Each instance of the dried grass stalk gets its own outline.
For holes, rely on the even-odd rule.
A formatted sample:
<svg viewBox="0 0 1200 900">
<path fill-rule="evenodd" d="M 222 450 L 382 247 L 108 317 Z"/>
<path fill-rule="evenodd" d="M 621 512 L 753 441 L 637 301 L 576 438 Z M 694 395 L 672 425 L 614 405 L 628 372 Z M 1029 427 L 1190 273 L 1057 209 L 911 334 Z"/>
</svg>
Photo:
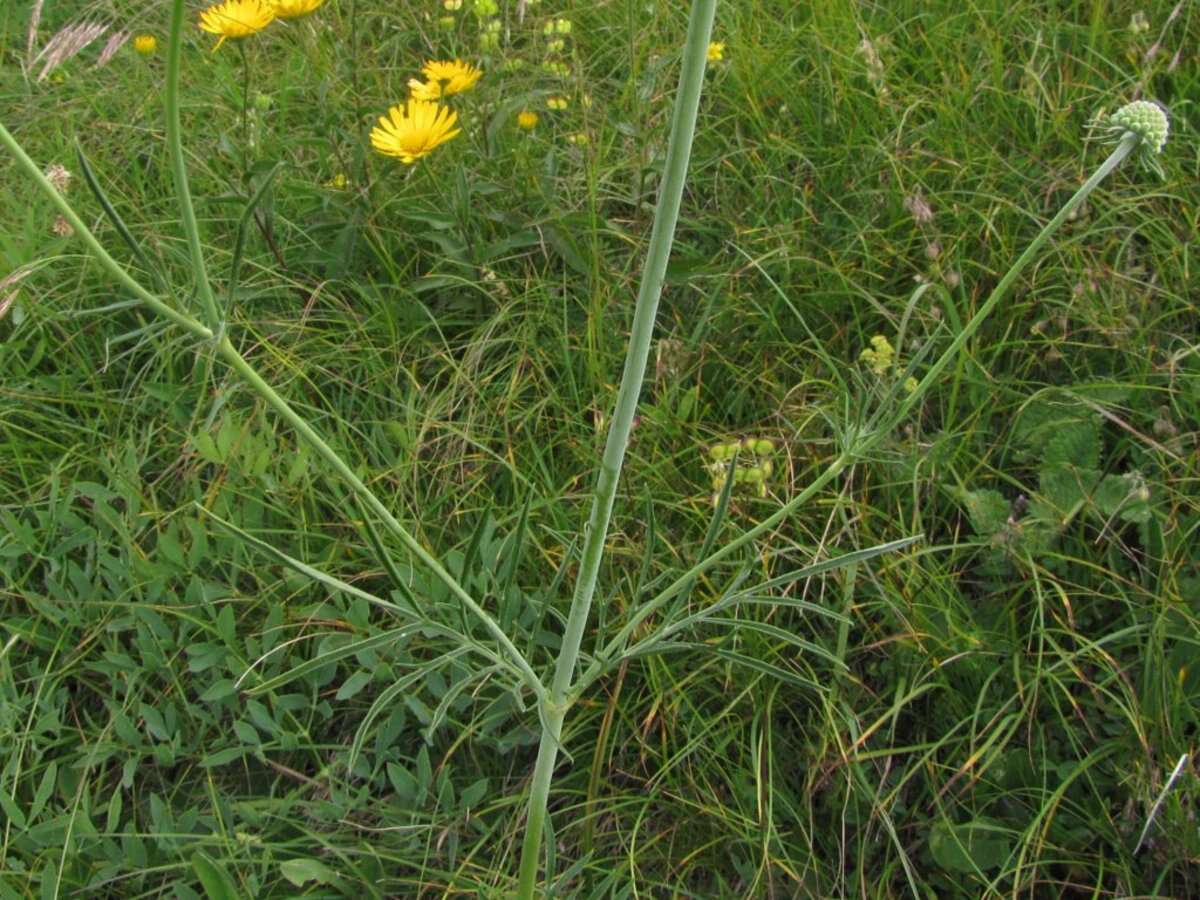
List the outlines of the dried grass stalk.
<svg viewBox="0 0 1200 900">
<path fill-rule="evenodd" d="M 130 32 L 122 30 L 115 33 L 109 38 L 101 52 L 94 66 L 97 69 L 106 65 L 112 58 L 130 38 Z"/>
<path fill-rule="evenodd" d="M 27 72 L 32 66 L 33 60 L 33 50 L 41 17 L 42 10 L 45 0 L 36 0 L 32 9 L 27 34 L 26 59 L 26 67 Z"/>
<path fill-rule="evenodd" d="M 66 26 L 53 36 L 34 60 L 34 64 L 44 59 L 43 67 L 35 80 L 42 82 L 53 70 L 66 61 L 72 58 L 107 31 L 108 26 L 96 22 L 89 23 L 85 22 Z"/>
</svg>

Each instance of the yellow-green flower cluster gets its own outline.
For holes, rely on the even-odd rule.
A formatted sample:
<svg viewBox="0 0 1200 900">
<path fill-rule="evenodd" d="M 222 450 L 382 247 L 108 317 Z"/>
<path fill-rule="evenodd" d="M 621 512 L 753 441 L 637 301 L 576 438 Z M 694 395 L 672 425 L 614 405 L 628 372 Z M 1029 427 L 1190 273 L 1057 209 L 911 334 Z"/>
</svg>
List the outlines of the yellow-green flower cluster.
<svg viewBox="0 0 1200 900">
<path fill-rule="evenodd" d="M 499 18 L 499 7 L 496 0 L 475 0 L 473 11 L 480 23 L 479 47 L 481 51 L 485 53 L 495 51 L 499 48 L 502 30 L 502 24 Z"/>
<path fill-rule="evenodd" d="M 875 375 L 883 377 L 892 367 L 895 360 L 895 350 L 886 337 L 882 335 L 875 335 L 870 340 L 871 347 L 863 349 L 859 356 L 860 360 L 867 364 Z"/>
<path fill-rule="evenodd" d="M 760 497 L 765 497 L 767 492 L 766 484 L 773 471 L 772 457 L 776 448 L 772 439 L 747 437 L 740 440 L 716 444 L 707 449 L 709 460 L 707 467 L 712 479 L 713 503 L 717 503 L 730 475 L 730 462 L 736 458 L 737 463 L 732 472 L 735 487 L 743 484 L 752 487 Z"/>
<path fill-rule="evenodd" d="M 875 376 L 882 377 L 888 375 L 897 365 L 895 349 L 884 335 L 875 335 L 870 340 L 871 346 L 862 350 L 858 359 L 867 364 Z M 914 377 L 910 377 L 905 380 L 904 387 L 907 392 L 912 393 L 917 387 L 917 381 Z"/>
<path fill-rule="evenodd" d="M 543 27 L 543 35 L 546 40 L 546 58 L 542 64 L 543 70 L 554 77 L 563 78 L 569 77 L 570 69 L 562 57 L 567 53 L 567 38 L 571 35 L 573 28 L 572 22 L 565 18 L 555 18 L 547 21 Z"/>
</svg>

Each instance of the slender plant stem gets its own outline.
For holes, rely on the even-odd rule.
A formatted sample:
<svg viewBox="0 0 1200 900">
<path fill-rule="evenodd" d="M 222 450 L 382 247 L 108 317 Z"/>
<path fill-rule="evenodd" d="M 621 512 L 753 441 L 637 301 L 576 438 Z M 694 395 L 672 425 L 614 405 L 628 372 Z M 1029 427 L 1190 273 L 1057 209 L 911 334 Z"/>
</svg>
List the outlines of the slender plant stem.
<svg viewBox="0 0 1200 900">
<path fill-rule="evenodd" d="M 182 29 L 184 18 L 184 0 L 173 0 L 167 56 L 165 96 L 166 118 L 166 134 L 169 156 L 182 222 L 190 252 L 192 268 L 205 317 L 213 333 L 219 333 L 223 327 L 217 303 L 207 276 L 195 213 L 190 193 L 183 151 L 179 107 L 179 80 L 181 68 L 182 40 Z"/>
<path fill-rule="evenodd" d="M 1142 140 L 1137 134 L 1127 132 L 1107 158 L 1043 228 L 1001 279 L 990 295 L 947 348 L 930 367 L 917 386 L 899 405 L 893 418 L 897 420 L 906 416 L 999 303 L 1006 297 L 1018 276 L 1037 255 L 1048 240 L 1101 182 L 1126 159 Z"/>
<path fill-rule="evenodd" d="M 606 442 L 586 530 L 580 569 L 549 695 L 542 704 L 542 734 L 532 782 L 522 849 L 517 897 L 523 900 L 533 898 L 551 781 L 576 664 L 595 589 L 620 474 L 643 381 L 658 306 L 677 222 L 695 129 L 716 0 L 693 0 L 666 158 L 665 171 L 638 296 L 620 387 Z"/>
<path fill-rule="evenodd" d="M 48 195 L 64 218 L 71 224 L 78 236 L 112 277 L 148 307 L 196 337 L 206 340 L 213 338 L 213 332 L 198 321 L 171 306 L 145 288 L 114 259 L 107 252 L 84 222 L 23 149 L 9 131 L 0 122 L 0 141 L 19 164 L 43 191 Z"/>
<path fill-rule="evenodd" d="M 273 407 L 278 414 L 302 436 L 337 473 L 396 537 L 451 590 L 454 595 L 484 626 L 495 639 L 540 702 L 543 691 L 540 681 L 524 657 L 496 622 L 394 516 L 341 457 L 258 373 L 236 349 L 226 336 L 215 345 L 218 355 Z"/>
<path fill-rule="evenodd" d="M 248 55 L 244 41 L 238 40 L 237 45 L 241 55 L 243 83 L 241 116 L 243 179 L 245 183 L 249 181 L 250 142 L 249 135 L 249 100 L 250 68 Z"/>
</svg>

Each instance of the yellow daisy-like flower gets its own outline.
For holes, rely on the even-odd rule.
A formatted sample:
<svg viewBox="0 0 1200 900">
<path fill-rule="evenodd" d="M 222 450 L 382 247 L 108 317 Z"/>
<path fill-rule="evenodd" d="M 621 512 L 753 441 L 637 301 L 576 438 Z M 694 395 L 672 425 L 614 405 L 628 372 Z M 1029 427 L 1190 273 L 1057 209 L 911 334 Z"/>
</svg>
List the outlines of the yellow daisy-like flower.
<svg viewBox="0 0 1200 900">
<path fill-rule="evenodd" d="M 153 35 L 147 34 L 143 34 L 135 37 L 133 41 L 134 50 L 141 55 L 146 56 L 152 55 L 157 50 L 157 38 Z"/>
<path fill-rule="evenodd" d="M 226 39 L 240 39 L 254 34 L 266 27 L 275 17 L 274 7 L 264 0 L 224 0 L 226 1 L 210 7 L 201 12 L 199 27 L 206 32 L 221 36 L 213 52 L 220 47 Z"/>
<path fill-rule="evenodd" d="M 457 114 L 435 102 L 409 99 L 404 107 L 397 105 L 390 108 L 387 115 L 380 118 L 379 125 L 371 131 L 371 145 L 382 154 L 397 157 L 405 164 L 409 165 L 460 133 L 460 129 L 454 128 L 457 121 Z"/>
<path fill-rule="evenodd" d="M 423 82 L 418 79 L 410 79 L 408 83 L 411 99 L 426 101 L 436 101 L 442 97 L 442 88 L 440 83 L 436 82 Z"/>
<path fill-rule="evenodd" d="M 458 59 L 451 61 L 427 61 L 422 70 L 428 83 L 438 85 L 444 97 L 472 89 L 483 73 L 480 69 Z"/>
<path fill-rule="evenodd" d="M 710 42 L 707 49 L 707 59 L 710 63 L 724 60 L 725 42 Z"/>
<path fill-rule="evenodd" d="M 538 113 L 528 110 L 522 110 L 517 117 L 517 123 L 519 127 L 524 130 L 531 130 L 537 125 L 539 118 Z"/>
<path fill-rule="evenodd" d="M 323 4 L 326 0 L 271 0 L 275 16 L 280 19 L 296 19 L 310 14 Z"/>
</svg>

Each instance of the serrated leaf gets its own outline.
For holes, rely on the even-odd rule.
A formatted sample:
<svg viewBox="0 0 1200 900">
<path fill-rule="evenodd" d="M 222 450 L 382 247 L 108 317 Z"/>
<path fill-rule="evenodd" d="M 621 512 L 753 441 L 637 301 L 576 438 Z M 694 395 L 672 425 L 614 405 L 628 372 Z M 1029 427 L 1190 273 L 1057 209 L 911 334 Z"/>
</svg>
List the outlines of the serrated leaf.
<svg viewBox="0 0 1200 900">
<path fill-rule="evenodd" d="M 1043 468 L 1039 474 L 1039 490 L 1044 499 L 1061 515 L 1067 515 L 1090 494 L 1100 477 L 1097 471 L 1065 465 L 1056 465 Z"/>
<path fill-rule="evenodd" d="M 1050 436 L 1046 443 L 1043 459 L 1044 466 L 1064 465 L 1087 470 L 1093 470 L 1099 468 L 1100 450 L 1100 434 L 1098 424 L 1094 419 L 1065 421 Z"/>
<path fill-rule="evenodd" d="M 1005 527 L 1010 513 L 1010 502 L 999 492 L 990 488 L 974 491 L 955 491 L 959 500 L 965 508 L 974 533 L 981 536 L 993 535 Z"/>
</svg>

